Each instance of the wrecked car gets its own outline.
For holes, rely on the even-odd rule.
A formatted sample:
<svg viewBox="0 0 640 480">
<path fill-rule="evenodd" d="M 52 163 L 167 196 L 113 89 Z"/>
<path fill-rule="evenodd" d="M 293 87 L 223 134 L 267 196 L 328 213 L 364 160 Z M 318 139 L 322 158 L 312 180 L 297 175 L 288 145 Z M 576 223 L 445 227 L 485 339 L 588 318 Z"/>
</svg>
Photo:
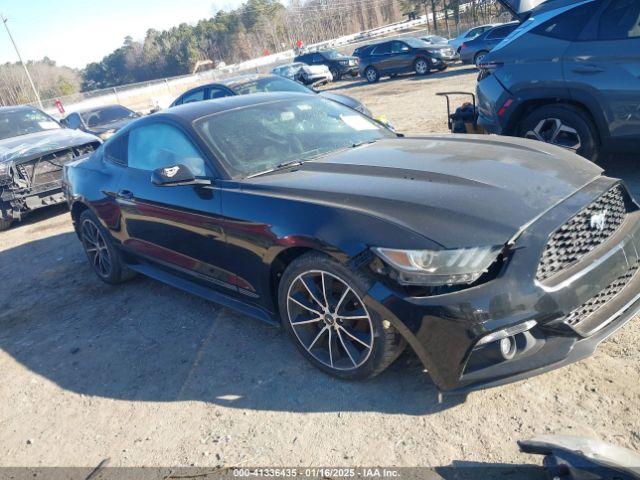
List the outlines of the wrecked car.
<svg viewBox="0 0 640 480">
<path fill-rule="evenodd" d="M 51 117 L 39 110 L 29 106 L 0 107 L 0 230 L 5 230 L 16 220 L 20 220 L 31 211 L 44 207 L 64 202 L 64 198 L 61 187 L 62 168 L 65 163 L 91 153 L 100 145 L 101 141 L 95 136 L 82 132 L 64 128 Z"/>
<path fill-rule="evenodd" d="M 631 319 L 640 307 L 640 209 L 619 180 L 605 176 L 598 166 L 560 147 L 525 139 L 473 136 L 402 137 L 353 109 L 316 95 L 282 92 L 234 96 L 183 105 L 135 121 L 113 136 L 89 158 L 65 165 L 64 185 L 76 231 L 95 275 L 113 285 L 141 273 L 285 328 L 304 357 L 326 373 L 344 379 L 368 379 L 383 371 L 410 345 L 439 389 L 459 392 L 499 385 L 548 371 L 589 356 L 602 341 Z"/>
</svg>

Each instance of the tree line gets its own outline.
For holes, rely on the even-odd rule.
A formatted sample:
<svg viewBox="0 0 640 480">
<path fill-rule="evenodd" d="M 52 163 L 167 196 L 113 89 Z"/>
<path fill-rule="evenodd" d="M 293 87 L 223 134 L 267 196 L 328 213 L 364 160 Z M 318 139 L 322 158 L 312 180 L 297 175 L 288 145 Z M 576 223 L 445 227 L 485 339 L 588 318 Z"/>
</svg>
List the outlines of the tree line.
<svg viewBox="0 0 640 480">
<path fill-rule="evenodd" d="M 89 64 L 81 71 L 59 66 L 47 58 L 37 62 L 29 62 L 28 66 L 43 99 L 81 92 L 191 73 L 196 64 L 206 62 L 212 68 L 223 63 L 230 64 L 293 48 L 299 42 L 311 44 L 400 21 L 414 15 L 435 14 L 428 27 L 431 32 L 453 37 L 464 28 L 494 20 L 502 13 L 494 0 L 332 0 L 294 0 L 286 7 L 277 0 L 248 0 L 238 8 L 228 11 L 220 10 L 211 18 L 198 21 L 195 25 L 184 24 L 162 31 L 149 29 L 140 41 L 127 36 L 122 45 L 99 61 Z M 9 104 L 33 101 L 27 80 L 18 64 L 0 65 L 0 103 Z"/>
</svg>

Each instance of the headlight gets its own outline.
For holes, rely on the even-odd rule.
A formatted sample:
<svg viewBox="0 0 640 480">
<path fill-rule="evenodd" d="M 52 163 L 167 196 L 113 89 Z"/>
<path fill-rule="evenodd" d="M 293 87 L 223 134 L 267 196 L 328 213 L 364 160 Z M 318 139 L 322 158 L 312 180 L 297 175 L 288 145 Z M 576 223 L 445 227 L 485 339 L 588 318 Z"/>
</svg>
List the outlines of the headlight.
<svg viewBox="0 0 640 480">
<path fill-rule="evenodd" d="M 400 250 L 384 248 L 376 248 L 372 250 L 397 271 L 399 283 L 407 285 L 421 285 L 432 286 L 462 284 L 470 284 L 476 281 L 497 259 L 503 247 L 496 246 L 447 250 Z"/>
<path fill-rule="evenodd" d="M 10 171 L 9 162 L 0 162 L 0 177 L 6 177 L 10 176 Z"/>
</svg>

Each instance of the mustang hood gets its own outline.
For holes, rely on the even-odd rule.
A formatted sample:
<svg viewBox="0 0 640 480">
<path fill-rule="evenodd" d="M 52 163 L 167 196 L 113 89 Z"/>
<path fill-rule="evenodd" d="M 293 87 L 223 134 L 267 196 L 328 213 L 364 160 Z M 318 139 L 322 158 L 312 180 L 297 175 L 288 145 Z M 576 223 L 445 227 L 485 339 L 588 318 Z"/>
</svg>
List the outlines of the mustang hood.
<svg viewBox="0 0 640 480">
<path fill-rule="evenodd" d="M 446 248 L 504 244 L 526 224 L 601 175 L 602 170 L 594 164 L 558 147 L 523 139 L 491 139 L 484 136 L 452 136 L 443 137 L 382 139 L 374 144 L 349 149 L 319 160 L 305 162 L 296 170 L 255 177 L 242 184 L 247 189 L 259 189 L 261 193 L 315 202 L 328 203 L 337 207 L 352 209 L 381 218 L 416 232 Z"/>
<path fill-rule="evenodd" d="M 33 158 L 45 153 L 94 142 L 100 142 L 100 140 L 94 136 L 77 130 L 67 129 L 54 129 L 0 140 L 0 163 L 20 159 Z"/>
</svg>

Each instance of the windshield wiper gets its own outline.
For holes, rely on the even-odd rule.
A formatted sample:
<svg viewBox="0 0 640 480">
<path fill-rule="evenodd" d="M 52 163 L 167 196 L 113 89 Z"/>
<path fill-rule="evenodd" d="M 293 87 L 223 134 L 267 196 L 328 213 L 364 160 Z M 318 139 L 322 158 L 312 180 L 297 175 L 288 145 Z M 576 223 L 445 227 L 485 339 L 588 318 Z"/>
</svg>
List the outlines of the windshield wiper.
<svg viewBox="0 0 640 480">
<path fill-rule="evenodd" d="M 245 178 L 251 178 L 267 174 L 295 166 L 301 165 L 304 162 L 300 160 L 291 160 L 293 161 L 284 162 L 276 165 L 276 166 L 266 170 L 252 174 Z"/>
</svg>

